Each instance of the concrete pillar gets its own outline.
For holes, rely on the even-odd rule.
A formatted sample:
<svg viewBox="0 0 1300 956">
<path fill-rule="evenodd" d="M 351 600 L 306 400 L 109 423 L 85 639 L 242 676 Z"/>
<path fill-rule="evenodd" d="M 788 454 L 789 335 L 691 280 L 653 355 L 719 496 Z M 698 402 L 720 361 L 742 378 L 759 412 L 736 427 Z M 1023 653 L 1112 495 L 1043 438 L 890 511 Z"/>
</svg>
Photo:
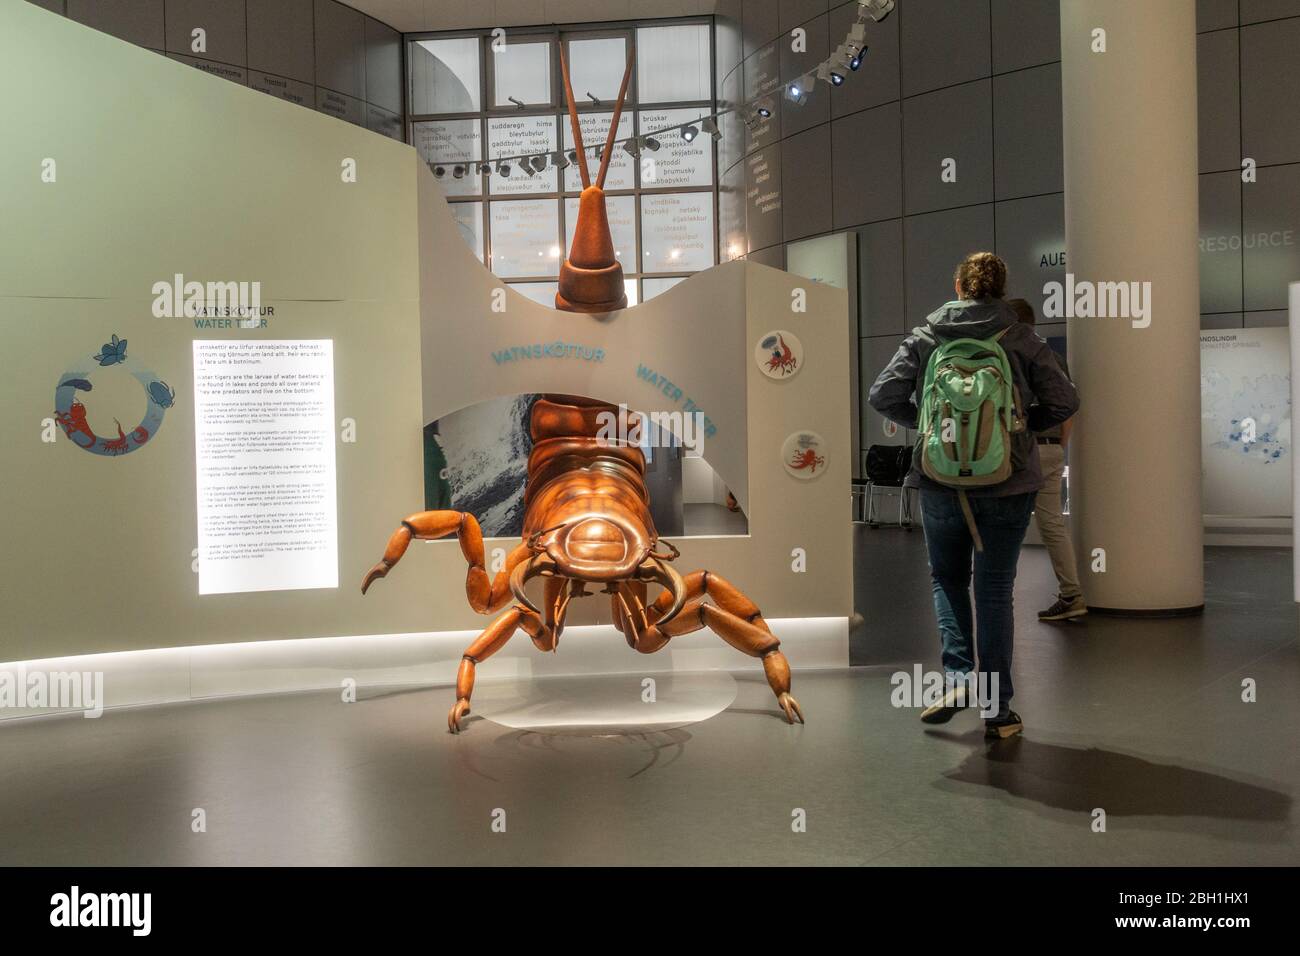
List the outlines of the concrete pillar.
<svg viewBox="0 0 1300 956">
<path fill-rule="evenodd" d="M 1194 0 L 1061 0 L 1062 81 L 1067 272 L 1075 279 L 1061 291 L 1068 319 L 1069 361 L 1083 401 L 1070 447 L 1071 511 L 1081 579 L 1088 604 L 1099 609 L 1142 612 L 1194 611 L 1203 605 L 1199 350 L 1197 89 Z M 1124 291 L 1142 293 L 1121 316 L 1124 292 L 1101 283 L 1125 283 Z M 1089 309 L 1087 282 L 1098 295 Z"/>
</svg>

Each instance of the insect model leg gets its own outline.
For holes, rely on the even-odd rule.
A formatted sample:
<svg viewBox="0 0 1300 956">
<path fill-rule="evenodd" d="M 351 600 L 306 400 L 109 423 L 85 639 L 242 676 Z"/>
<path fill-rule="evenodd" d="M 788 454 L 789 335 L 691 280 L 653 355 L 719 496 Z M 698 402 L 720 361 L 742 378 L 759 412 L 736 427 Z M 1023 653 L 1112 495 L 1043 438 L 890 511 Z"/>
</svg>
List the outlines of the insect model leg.
<svg viewBox="0 0 1300 956">
<path fill-rule="evenodd" d="M 655 624 L 671 606 L 672 596 L 668 591 L 661 594 L 648 610 L 649 627 L 637 637 L 636 649 L 649 652 L 660 648 L 671 638 L 695 631 L 707 626 L 725 641 L 740 651 L 762 660 L 766 677 L 789 723 L 804 722 L 800 706 L 792 695 L 789 664 L 779 649 L 780 643 L 767 626 L 758 607 L 732 584 L 710 571 L 697 571 L 685 576 L 687 602 L 678 616 L 662 625 Z M 707 596 L 713 604 L 704 602 Z"/>
<path fill-rule="evenodd" d="M 470 712 L 470 700 L 474 686 L 476 665 L 489 657 L 504 646 L 518 628 L 526 631 L 540 649 L 548 641 L 548 629 L 534 612 L 517 605 L 512 607 L 490 624 L 465 651 L 458 670 L 456 685 L 457 700 L 449 712 L 448 727 L 450 732 L 459 733 L 461 719 Z"/>
<path fill-rule="evenodd" d="M 505 568 L 492 579 L 487 575 L 482 534 L 477 521 L 471 514 L 446 510 L 421 512 L 407 517 L 390 538 L 383 557 L 366 575 L 362 585 L 363 595 L 375 579 L 384 577 L 403 556 L 412 538 L 432 540 L 456 533 L 464 556 L 469 565 L 466 580 L 467 599 L 474 610 L 483 614 L 492 613 L 504 606 L 510 597 L 509 576 L 514 567 L 529 555 L 527 548 L 521 544 L 508 555 Z"/>
</svg>

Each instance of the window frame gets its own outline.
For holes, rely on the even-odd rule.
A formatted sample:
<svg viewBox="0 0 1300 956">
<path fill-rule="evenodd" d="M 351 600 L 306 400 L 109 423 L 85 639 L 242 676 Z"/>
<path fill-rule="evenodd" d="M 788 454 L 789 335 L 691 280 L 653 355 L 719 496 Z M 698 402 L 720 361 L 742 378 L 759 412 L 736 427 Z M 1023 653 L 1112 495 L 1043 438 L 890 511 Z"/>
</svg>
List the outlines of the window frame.
<svg viewBox="0 0 1300 956">
<path fill-rule="evenodd" d="M 530 104 L 524 108 L 494 106 L 494 75 L 490 67 L 492 28 L 404 34 L 404 58 L 409 44 L 429 40 L 475 37 L 479 39 L 479 111 L 406 115 L 406 143 L 413 145 L 416 124 L 454 120 L 478 120 L 483 163 L 490 160 L 489 120 L 509 117 L 554 116 L 557 148 L 563 150 L 568 117 L 559 58 L 561 47 L 567 57 L 570 41 L 621 36 L 635 48 L 638 28 L 683 25 L 706 25 L 708 29 L 710 96 L 708 100 L 640 103 L 637 99 L 637 72 L 634 68 L 623 113 L 630 115 L 633 137 L 654 131 L 641 129 L 641 113 L 677 109 L 699 109 L 706 116 L 717 112 L 718 82 L 716 71 L 716 29 L 714 15 L 508 28 L 507 35 L 519 42 L 549 42 L 552 101 L 549 105 Z M 713 209 L 710 266 L 719 263 L 719 160 L 716 142 L 710 141 L 711 184 L 707 186 L 643 186 L 640 163 L 634 163 L 632 188 L 607 190 L 608 196 L 633 196 L 636 244 L 634 269 L 625 269 L 625 277 L 635 281 L 638 304 L 645 301 L 643 279 L 686 278 L 696 271 L 644 271 L 642 195 L 710 192 Z M 556 190 L 496 194 L 490 189 L 493 176 L 485 177 L 478 195 L 446 197 L 449 203 L 480 202 L 483 263 L 492 270 L 491 204 L 495 201 L 533 199 L 554 201 L 557 207 L 557 244 L 567 256 L 566 199 L 575 198 L 579 192 L 566 190 L 564 170 L 555 171 Z M 554 282 L 559 276 L 515 276 L 495 273 L 503 283 Z M 577 105 L 579 114 L 612 111 L 613 103 L 602 102 L 599 106 L 589 101 Z M 413 103 L 412 78 L 407 68 L 406 87 Z M 511 176 L 523 175 L 515 164 Z"/>
</svg>

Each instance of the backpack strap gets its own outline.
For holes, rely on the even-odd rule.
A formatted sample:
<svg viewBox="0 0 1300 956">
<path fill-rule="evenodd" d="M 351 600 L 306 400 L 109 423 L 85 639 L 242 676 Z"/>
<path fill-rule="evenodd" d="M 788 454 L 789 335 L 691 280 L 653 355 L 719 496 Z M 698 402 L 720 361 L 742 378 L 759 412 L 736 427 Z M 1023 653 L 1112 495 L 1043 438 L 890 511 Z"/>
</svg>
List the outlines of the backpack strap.
<svg viewBox="0 0 1300 956">
<path fill-rule="evenodd" d="M 977 528 L 965 489 L 959 488 L 957 492 L 961 508 L 975 547 L 976 552 L 984 552 L 982 539 Z"/>
</svg>

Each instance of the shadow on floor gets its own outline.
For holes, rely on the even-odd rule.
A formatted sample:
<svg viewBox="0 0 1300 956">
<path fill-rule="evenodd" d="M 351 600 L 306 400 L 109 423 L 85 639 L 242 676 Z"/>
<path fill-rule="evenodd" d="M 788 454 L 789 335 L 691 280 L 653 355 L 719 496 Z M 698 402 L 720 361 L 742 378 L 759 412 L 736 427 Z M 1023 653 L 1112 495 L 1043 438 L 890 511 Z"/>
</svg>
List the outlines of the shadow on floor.
<svg viewBox="0 0 1300 956">
<path fill-rule="evenodd" d="M 1198 817 L 1285 824 L 1289 819 L 1293 797 L 1286 793 L 1201 770 L 1150 761 L 1137 756 L 1096 748 L 1077 748 L 1044 743 L 1020 736 L 1002 741 L 986 741 L 979 730 L 961 734 L 930 730 L 927 735 L 968 746 L 971 752 L 960 765 L 944 775 L 946 780 L 991 787 L 1044 806 L 1072 812 L 1090 813 L 1096 808 L 1104 809 L 1108 817 Z"/>
</svg>

